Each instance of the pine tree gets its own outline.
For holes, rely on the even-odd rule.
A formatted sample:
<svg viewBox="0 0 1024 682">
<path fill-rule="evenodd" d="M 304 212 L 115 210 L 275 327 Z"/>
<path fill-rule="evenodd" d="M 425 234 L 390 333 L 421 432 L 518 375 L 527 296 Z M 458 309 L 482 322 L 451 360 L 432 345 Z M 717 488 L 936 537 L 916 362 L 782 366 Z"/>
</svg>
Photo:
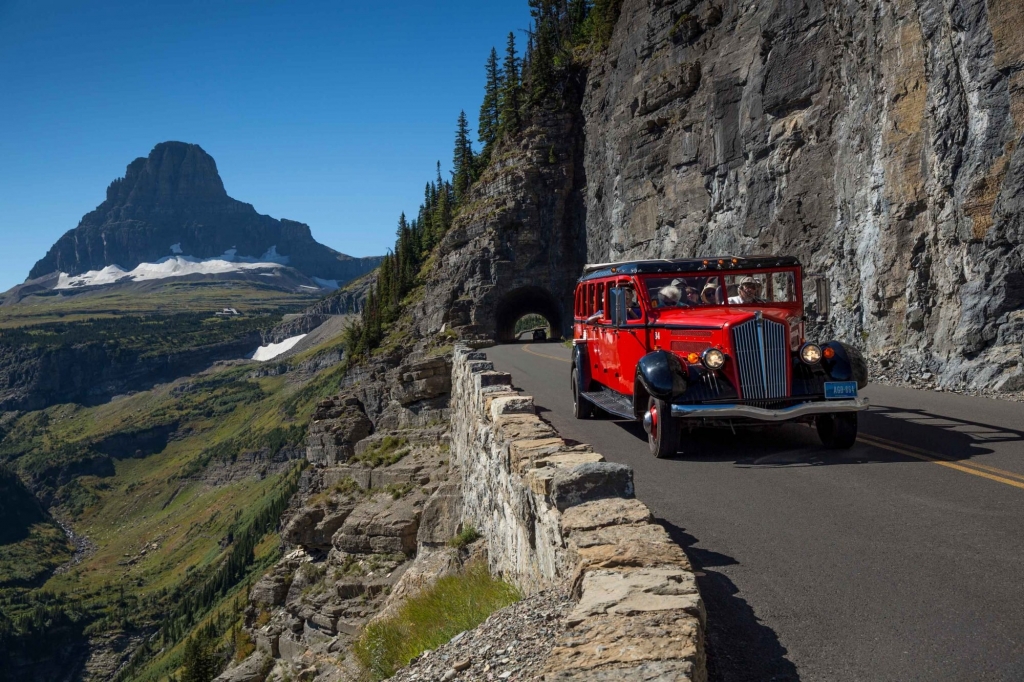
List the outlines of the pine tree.
<svg viewBox="0 0 1024 682">
<path fill-rule="evenodd" d="M 186 644 L 183 655 L 184 670 L 180 682 L 211 682 L 218 673 L 218 662 L 210 644 L 204 636 L 193 636 Z"/>
<path fill-rule="evenodd" d="M 475 158 L 470 137 L 468 122 L 465 112 L 461 111 L 458 119 L 453 160 L 453 183 L 455 204 L 461 204 L 464 200 L 475 177 Z"/>
<path fill-rule="evenodd" d="M 497 139 L 499 133 L 501 92 L 503 85 L 503 76 L 498 64 L 498 55 L 493 46 L 485 67 L 486 72 L 485 93 L 480 111 L 478 133 L 480 142 L 484 145 L 481 155 L 484 165 L 489 161 L 493 145 Z"/>
<path fill-rule="evenodd" d="M 621 10 L 622 0 L 594 0 L 593 4 L 588 13 L 585 22 L 585 30 L 594 45 L 600 48 L 607 44 L 610 39 Z"/>
<path fill-rule="evenodd" d="M 424 193 L 424 203 L 420 206 L 417 223 L 419 227 L 420 237 L 420 253 L 428 251 L 434 246 L 433 237 L 432 219 L 433 207 L 433 198 L 436 190 L 429 181 L 426 185 Z"/>
<path fill-rule="evenodd" d="M 538 104 L 551 92 L 555 81 L 555 60 L 562 43 L 561 30 L 564 23 L 568 23 L 568 19 L 559 11 L 558 0 L 529 0 L 533 22 L 533 30 L 531 31 L 532 45 L 529 55 L 530 64 L 529 73 L 529 97 L 531 104 Z"/>
<path fill-rule="evenodd" d="M 505 57 L 503 65 L 503 78 L 501 91 L 500 114 L 499 122 L 500 134 L 504 135 L 517 133 L 520 127 L 521 84 L 520 80 L 519 59 L 516 54 L 514 32 L 509 32 Z"/>
<path fill-rule="evenodd" d="M 451 224 L 453 198 L 452 193 L 452 186 L 442 178 L 440 162 L 438 160 L 436 170 L 437 174 L 436 181 L 436 196 L 432 221 L 434 229 L 434 244 L 440 243 Z"/>
</svg>

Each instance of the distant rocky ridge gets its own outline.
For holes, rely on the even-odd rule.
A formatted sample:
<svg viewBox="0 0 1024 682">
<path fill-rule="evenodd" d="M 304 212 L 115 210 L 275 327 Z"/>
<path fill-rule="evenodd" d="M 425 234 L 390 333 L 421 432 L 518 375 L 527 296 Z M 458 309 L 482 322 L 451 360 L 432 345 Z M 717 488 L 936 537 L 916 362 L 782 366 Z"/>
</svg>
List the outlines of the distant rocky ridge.
<svg viewBox="0 0 1024 682">
<path fill-rule="evenodd" d="M 380 257 L 353 258 L 315 242 L 307 225 L 289 220 L 279 220 L 257 213 L 253 206 L 228 197 L 213 158 L 197 145 L 178 142 L 166 142 L 156 145 L 149 155 L 129 163 L 124 177 L 114 180 L 108 188 L 105 202 L 83 217 L 78 226 L 62 236 L 30 272 L 30 281 L 60 272 L 72 277 L 114 266 L 129 272 L 144 263 L 153 263 L 176 256 L 194 259 L 220 258 L 227 254 L 239 260 L 267 261 L 289 266 L 308 277 L 343 284 L 376 268 Z"/>
</svg>

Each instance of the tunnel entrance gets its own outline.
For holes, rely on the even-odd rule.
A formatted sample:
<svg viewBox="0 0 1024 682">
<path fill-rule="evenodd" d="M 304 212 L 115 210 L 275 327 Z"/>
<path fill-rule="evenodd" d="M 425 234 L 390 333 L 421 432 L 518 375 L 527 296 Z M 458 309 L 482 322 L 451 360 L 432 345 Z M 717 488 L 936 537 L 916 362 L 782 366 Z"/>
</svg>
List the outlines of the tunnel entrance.
<svg viewBox="0 0 1024 682">
<path fill-rule="evenodd" d="M 554 297 L 544 288 L 533 286 L 527 286 L 512 290 L 501 298 L 496 308 L 496 340 L 502 344 L 517 341 L 516 326 L 518 321 L 530 315 L 536 315 L 542 317 L 550 328 L 549 334 L 554 338 L 560 338 L 563 332 L 561 309 Z"/>
</svg>

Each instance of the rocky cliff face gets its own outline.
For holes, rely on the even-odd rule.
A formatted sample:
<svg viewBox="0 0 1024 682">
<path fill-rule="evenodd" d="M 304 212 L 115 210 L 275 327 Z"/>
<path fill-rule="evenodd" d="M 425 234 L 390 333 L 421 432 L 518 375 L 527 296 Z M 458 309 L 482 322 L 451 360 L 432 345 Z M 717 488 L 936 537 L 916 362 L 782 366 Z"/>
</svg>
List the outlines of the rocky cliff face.
<svg viewBox="0 0 1024 682">
<path fill-rule="evenodd" d="M 1024 129 L 1024 6 L 1013 0 L 882 0 L 871 5 L 827 1 L 740 3 L 733 0 L 626 0 L 608 51 L 591 66 L 585 96 L 587 253 L 589 261 L 716 254 L 791 253 L 832 280 L 835 311 L 829 332 L 857 342 L 885 363 L 928 369 L 947 387 L 1024 389 L 1024 286 L 1023 153 L 1018 142 Z"/>
<path fill-rule="evenodd" d="M 307 225 L 258 214 L 252 206 L 228 197 L 213 158 L 197 145 L 178 142 L 158 143 L 146 158 L 138 158 L 128 166 L 124 177 L 116 180 L 108 187 L 106 199 L 97 209 L 83 217 L 77 228 L 66 233 L 31 270 L 29 280 L 60 272 L 75 275 L 114 264 L 129 271 L 141 263 L 151 263 L 176 253 L 199 258 L 212 258 L 234 249 L 239 256 L 258 258 L 269 252 L 288 258 L 287 264 L 308 276 L 345 282 L 367 273 L 379 264 L 380 258 L 353 258 L 315 242 Z"/>
</svg>

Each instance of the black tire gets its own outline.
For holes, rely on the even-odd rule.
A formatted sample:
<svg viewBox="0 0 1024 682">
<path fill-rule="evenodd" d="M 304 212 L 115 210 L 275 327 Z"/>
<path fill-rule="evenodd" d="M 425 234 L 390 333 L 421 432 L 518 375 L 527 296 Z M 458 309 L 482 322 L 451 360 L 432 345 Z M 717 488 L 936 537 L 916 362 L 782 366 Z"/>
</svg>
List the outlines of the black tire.
<svg viewBox="0 0 1024 682">
<path fill-rule="evenodd" d="M 648 433 L 648 440 L 651 453 L 657 458 L 667 458 L 675 455 L 679 449 L 680 431 L 678 423 L 671 415 L 671 405 L 665 401 L 649 396 L 648 403 L 648 411 L 656 416 Z"/>
<path fill-rule="evenodd" d="M 845 413 L 822 414 L 817 416 L 816 421 L 817 432 L 824 446 L 830 449 L 848 449 L 853 446 L 856 441 L 858 429 L 858 421 L 857 412 Z"/>
<path fill-rule="evenodd" d="M 576 419 L 590 419 L 593 415 L 594 407 L 592 403 L 579 395 L 579 390 L 578 371 L 574 366 L 571 372 L 571 385 L 572 387 L 574 415 Z"/>
</svg>

